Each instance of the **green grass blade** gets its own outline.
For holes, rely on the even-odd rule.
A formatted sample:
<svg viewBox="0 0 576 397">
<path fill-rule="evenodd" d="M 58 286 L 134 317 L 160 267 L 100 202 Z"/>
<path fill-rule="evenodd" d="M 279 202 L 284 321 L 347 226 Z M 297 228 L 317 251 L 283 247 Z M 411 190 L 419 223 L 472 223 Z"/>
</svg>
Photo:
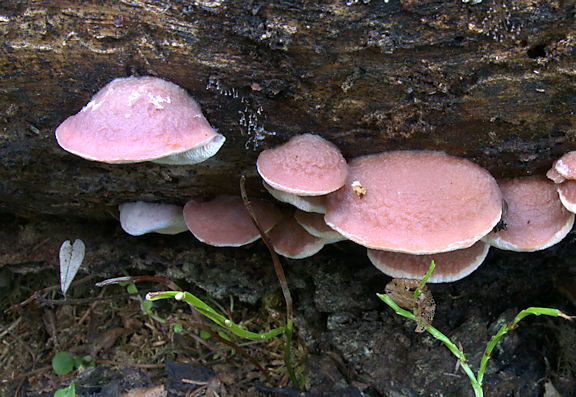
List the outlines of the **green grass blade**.
<svg viewBox="0 0 576 397">
<path fill-rule="evenodd" d="M 505 334 L 517 327 L 519 322 L 527 316 L 532 315 L 540 316 L 545 315 L 555 317 L 560 317 L 570 320 L 576 318 L 568 315 L 556 309 L 537 307 L 529 307 L 519 313 L 509 325 L 503 325 L 495 335 L 491 339 L 487 346 L 483 355 L 477 377 L 475 375 L 467 363 L 463 352 L 447 337 L 429 324 L 424 330 L 429 333 L 435 338 L 443 343 L 459 360 L 462 368 L 468 376 L 470 380 L 475 393 L 476 397 L 483 397 L 482 383 L 487 364 L 491 354 L 496 345 Z M 415 316 L 417 308 L 413 308 L 414 314 L 401 308 L 386 294 L 377 294 L 377 296 L 395 311 L 399 315 L 407 318 L 415 322 L 420 325 L 420 320 Z M 436 266 L 433 260 L 429 269 L 414 292 L 414 301 L 416 301 L 421 294 L 426 282 Z"/>
<path fill-rule="evenodd" d="M 509 325 L 505 324 L 498 331 L 490 340 L 483 354 L 478 374 L 478 380 L 481 384 L 485 373 L 486 367 L 492 352 L 496 345 L 505 334 L 517 327 L 519 322 L 524 318 L 530 315 L 540 316 L 541 315 L 556 317 L 560 316 L 569 319 L 571 318 L 557 309 L 537 307 L 530 307 L 517 314 L 513 321 Z"/>
<path fill-rule="evenodd" d="M 222 315 L 198 298 L 189 292 L 173 291 L 164 291 L 160 292 L 152 292 L 147 294 L 146 299 L 150 301 L 173 298 L 177 300 L 186 302 L 199 312 L 224 328 L 236 335 L 240 337 L 252 340 L 267 340 L 272 338 L 285 332 L 285 327 L 282 327 L 274 329 L 265 333 L 255 333 L 242 328 Z"/>
<path fill-rule="evenodd" d="M 477 380 L 473 372 L 467 363 L 464 353 L 447 337 L 434 327 L 429 326 L 424 330 L 430 334 L 435 338 L 440 341 L 460 360 L 460 364 L 462 368 L 468 376 L 472 384 L 476 396 L 479 397 L 483 396 L 481 385 Z M 417 323 L 418 323 L 418 319 L 410 312 L 401 308 L 386 294 L 377 294 L 378 297 L 394 310 L 397 314 L 407 318 Z"/>
<path fill-rule="evenodd" d="M 419 296 L 420 296 L 425 285 L 428 279 L 434 270 L 435 268 L 435 264 L 434 260 L 432 260 L 429 268 L 420 282 L 418 286 L 414 292 L 414 301 L 416 301 Z"/>
</svg>

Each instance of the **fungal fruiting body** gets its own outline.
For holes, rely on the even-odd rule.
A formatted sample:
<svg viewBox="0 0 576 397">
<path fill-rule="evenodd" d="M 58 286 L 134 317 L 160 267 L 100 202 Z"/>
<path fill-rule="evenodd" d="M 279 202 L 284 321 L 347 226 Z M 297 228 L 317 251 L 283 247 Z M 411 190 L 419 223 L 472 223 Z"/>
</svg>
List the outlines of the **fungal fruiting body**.
<svg viewBox="0 0 576 397">
<path fill-rule="evenodd" d="M 216 132 L 205 119 L 197 103 L 189 96 L 185 90 L 170 82 L 154 77 L 139 77 L 117 78 L 102 88 L 80 112 L 67 118 L 56 130 L 56 138 L 60 146 L 69 152 L 89 160 L 111 163 L 125 163 L 149 161 L 165 164 L 194 164 L 205 160 L 215 154 L 225 141 L 224 137 Z"/>
<path fill-rule="evenodd" d="M 267 190 L 278 200 L 291 204 L 304 211 L 321 213 L 325 212 L 324 203 L 325 195 L 340 188 L 345 181 L 348 169 L 346 162 L 338 148 L 318 135 L 308 133 L 293 137 L 283 145 L 261 152 L 257 161 L 257 168 Z"/>
<path fill-rule="evenodd" d="M 435 268 L 427 282 L 433 283 L 450 282 L 462 279 L 478 268 L 484 260 L 489 250 L 490 245 L 480 241 L 468 248 L 441 253 L 424 255 L 416 255 L 387 251 L 368 249 L 368 257 L 375 267 L 387 275 L 396 278 L 421 279 L 429 269 L 432 259 L 435 263 Z"/>
<path fill-rule="evenodd" d="M 124 203 L 119 206 L 121 228 L 127 233 L 134 236 L 142 235 L 147 233 L 174 234 L 180 233 L 187 230 L 182 211 L 182 207 L 177 205 L 157 203 L 150 203 L 140 201 L 136 202 L 130 202 Z"/>
<path fill-rule="evenodd" d="M 347 182 L 343 187 L 327 196 L 325 221 L 330 227 L 349 239 L 370 248 L 416 254 L 425 254 L 443 252 L 469 247 L 489 232 L 500 220 L 502 208 L 502 196 L 496 180 L 485 170 L 471 162 L 438 152 L 426 151 L 396 151 L 360 157 L 350 162 Z M 353 181 L 360 181 L 368 194 L 361 197 L 353 190 Z"/>
<path fill-rule="evenodd" d="M 547 177 L 552 180 L 556 183 L 560 183 L 566 180 L 576 180 L 576 151 L 572 151 L 566 153 L 559 159 L 555 161 L 551 169 L 547 173 Z"/>
<path fill-rule="evenodd" d="M 557 190 L 561 201 L 565 208 L 572 213 L 576 213 L 576 180 L 567 180 L 557 185 Z"/>
<path fill-rule="evenodd" d="M 202 242 L 214 246 L 223 246 L 236 247 L 248 244 L 258 239 L 260 235 L 257 229 L 253 224 L 249 213 L 240 197 L 232 196 L 220 196 L 212 200 L 204 202 L 191 200 L 184 206 L 184 218 L 188 228 L 195 237 Z M 252 200 L 251 204 L 258 220 L 264 230 L 269 231 L 281 217 L 280 211 L 270 204 L 259 200 Z"/>
<path fill-rule="evenodd" d="M 506 179 L 498 182 L 508 209 L 503 219 L 507 230 L 500 230 L 487 235 L 484 240 L 494 247 L 507 250 L 528 252 L 545 249 L 561 241 L 572 228 L 575 216 L 563 207 L 554 183 L 544 177 L 538 176 L 529 176 Z"/>
<path fill-rule="evenodd" d="M 308 134 L 297 135 L 281 146 L 261 152 L 257 161 L 257 170 L 267 184 L 276 189 L 303 196 L 316 196 L 326 194 L 338 189 L 343 185 L 347 174 L 347 165 L 338 148 L 318 135 Z"/>
<path fill-rule="evenodd" d="M 282 219 L 269 233 L 270 238 L 275 251 L 279 254 L 285 257 L 295 259 L 300 259 L 312 256 L 322 249 L 325 243 L 323 239 L 307 232 L 296 220 L 292 214 L 286 214 Z"/>
<path fill-rule="evenodd" d="M 322 214 L 326 213 L 325 204 L 326 195 L 314 196 L 302 196 L 273 188 L 264 181 L 261 182 L 270 195 L 279 201 L 289 204 L 303 211 Z"/>
<path fill-rule="evenodd" d="M 329 244 L 344 240 L 347 239 L 336 231 L 331 228 L 325 223 L 323 214 L 298 210 L 294 211 L 294 218 L 309 234 L 324 239 L 325 244 Z"/>
</svg>

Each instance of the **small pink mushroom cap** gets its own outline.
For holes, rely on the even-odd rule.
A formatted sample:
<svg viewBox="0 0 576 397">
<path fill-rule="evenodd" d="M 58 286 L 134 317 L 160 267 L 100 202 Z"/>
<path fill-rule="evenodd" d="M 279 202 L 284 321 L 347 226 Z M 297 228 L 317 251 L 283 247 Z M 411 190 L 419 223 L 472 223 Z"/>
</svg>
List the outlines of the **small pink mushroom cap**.
<svg viewBox="0 0 576 397">
<path fill-rule="evenodd" d="M 336 231 L 331 228 L 325 223 L 323 214 L 295 210 L 294 217 L 299 224 L 311 235 L 322 238 L 327 245 L 333 243 L 347 239 Z"/>
<path fill-rule="evenodd" d="M 527 252 L 545 249 L 559 242 L 565 237 L 572 227 L 574 222 L 574 215 L 564 208 L 560 200 L 554 183 L 544 177 L 536 176 L 506 179 L 499 182 L 500 187 L 507 205 L 507 210 L 502 220 L 506 229 L 492 232 L 483 239 L 494 247 L 507 250 Z"/>
<path fill-rule="evenodd" d="M 301 196 L 273 188 L 264 181 L 262 181 L 263 185 L 270 194 L 273 197 L 279 201 L 290 204 L 295 207 L 303 211 L 324 214 L 326 210 L 325 205 L 326 195 L 316 196 Z"/>
<path fill-rule="evenodd" d="M 204 243 L 214 246 L 222 247 L 226 246 L 236 247 L 248 244 L 260 238 L 259 232 L 253 224 L 241 198 L 230 196 L 221 196 L 211 201 L 205 202 L 189 201 L 184 208 L 184 217 L 187 227 L 197 239 Z M 261 226 L 267 231 L 271 229 L 281 217 L 280 211 L 271 204 L 256 200 L 251 200 L 252 207 Z"/>
<path fill-rule="evenodd" d="M 421 279 L 429 269 L 431 261 L 434 260 L 435 264 L 435 268 L 427 282 L 435 283 L 450 282 L 459 280 L 467 276 L 479 267 L 487 255 L 490 246 L 480 241 L 470 247 L 443 253 L 424 255 L 416 255 L 387 251 L 368 249 L 368 257 L 375 267 L 387 275 L 396 278 Z"/>
<path fill-rule="evenodd" d="M 547 171 L 546 175 L 549 179 L 558 184 L 561 183 L 567 179 L 559 173 L 554 166 L 549 170 Z"/>
<path fill-rule="evenodd" d="M 121 228 L 127 233 L 134 236 L 137 236 L 153 232 L 163 234 L 176 234 L 186 231 L 187 229 L 182 212 L 182 207 L 177 205 L 154 203 L 140 202 L 132 202 L 124 203 L 119 206 Z"/>
<path fill-rule="evenodd" d="M 567 180 L 557 185 L 557 189 L 559 194 L 559 197 L 562 203 L 567 210 L 573 213 L 576 213 L 576 181 L 572 180 Z"/>
<path fill-rule="evenodd" d="M 560 183 L 564 180 L 576 180 L 576 151 L 572 151 L 563 155 L 561 158 L 554 162 L 552 169 L 548 171 L 547 176 L 551 179 L 556 183 Z"/>
<path fill-rule="evenodd" d="M 433 151 L 397 151 L 361 157 L 352 161 L 346 184 L 342 189 L 328 195 L 325 221 L 329 226 L 355 242 L 370 248 L 417 254 L 425 254 L 449 251 L 469 247 L 489 232 L 500 220 L 502 208 L 502 197 L 496 181 L 487 171 L 469 161 Z"/>
<path fill-rule="evenodd" d="M 310 196 L 323 195 L 338 189 L 344 184 L 347 172 L 347 165 L 345 160 L 337 147 L 319 136 L 307 133 L 292 138 L 281 146 L 261 152 L 257 161 L 258 172 L 267 184 L 276 189 L 302 196 Z"/>
<path fill-rule="evenodd" d="M 193 164 L 204 160 L 216 153 L 226 139 L 212 128 L 202 114 L 199 106 L 183 89 L 172 83 L 158 78 L 146 76 L 142 77 L 117 78 L 102 88 L 80 112 L 66 119 L 56 130 L 56 139 L 61 147 L 72 153 L 89 160 L 111 163 L 124 163 L 150 161 L 167 164 Z"/>
<path fill-rule="evenodd" d="M 274 249 L 278 254 L 291 259 L 300 259 L 312 256 L 322 249 L 324 245 L 324 239 L 311 235 L 298 223 L 292 215 L 287 215 L 268 233 Z"/>
</svg>

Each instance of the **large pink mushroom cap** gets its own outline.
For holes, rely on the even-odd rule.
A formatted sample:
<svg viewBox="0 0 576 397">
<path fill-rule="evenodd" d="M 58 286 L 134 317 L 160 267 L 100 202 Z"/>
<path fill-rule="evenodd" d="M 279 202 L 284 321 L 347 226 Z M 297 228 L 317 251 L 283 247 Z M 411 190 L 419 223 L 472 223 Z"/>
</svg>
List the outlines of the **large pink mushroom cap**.
<svg viewBox="0 0 576 397">
<path fill-rule="evenodd" d="M 225 138 L 214 130 L 205 119 L 197 103 L 189 96 L 185 90 L 172 83 L 158 78 L 146 76 L 142 77 L 117 78 L 102 88 L 80 112 L 66 119 L 56 130 L 56 138 L 61 147 L 72 153 L 89 160 L 111 163 L 124 163 L 150 161 L 167 164 L 193 164 L 202 161 L 215 154 L 223 144 Z"/>
<path fill-rule="evenodd" d="M 343 185 L 347 174 L 347 165 L 345 160 L 337 147 L 319 136 L 307 133 L 292 138 L 281 146 L 261 152 L 257 161 L 258 172 L 267 184 L 276 189 L 302 196 L 312 196 L 323 195 L 338 189 Z"/>
<path fill-rule="evenodd" d="M 260 238 L 260 234 L 252 222 L 251 218 L 240 197 L 230 196 L 221 196 L 211 201 L 203 202 L 191 200 L 184 207 L 184 217 L 187 227 L 197 239 L 209 245 L 221 247 L 226 246 L 235 247 L 245 245 Z M 280 212 L 274 205 L 261 201 L 251 199 L 251 204 L 259 222 L 265 231 L 270 230 L 282 216 Z"/>
<path fill-rule="evenodd" d="M 500 187 L 507 205 L 507 210 L 502 220 L 506 230 L 493 231 L 483 239 L 494 247 L 507 250 L 528 252 L 545 249 L 561 241 L 572 228 L 574 221 L 574 215 L 564 208 L 560 200 L 555 184 L 544 177 L 536 176 L 506 179 L 499 182 Z"/>
<path fill-rule="evenodd" d="M 360 244 L 370 248 L 417 254 L 437 253 L 468 247 L 490 232 L 500 219 L 502 208 L 502 197 L 496 181 L 487 171 L 469 161 L 433 151 L 396 151 L 361 157 L 352 161 L 345 187 L 327 196 L 326 223 L 344 236 Z M 365 193 L 360 193 L 360 186 Z"/>
<path fill-rule="evenodd" d="M 415 255 L 396 252 L 368 249 L 368 256 L 371 262 L 381 271 L 387 275 L 396 278 L 421 279 L 429 269 L 431 261 L 434 260 L 435 264 L 435 269 L 427 281 L 433 283 L 450 282 L 459 280 L 467 276 L 479 267 L 487 255 L 490 245 L 480 241 L 468 248 L 441 253 L 425 255 Z"/>
</svg>

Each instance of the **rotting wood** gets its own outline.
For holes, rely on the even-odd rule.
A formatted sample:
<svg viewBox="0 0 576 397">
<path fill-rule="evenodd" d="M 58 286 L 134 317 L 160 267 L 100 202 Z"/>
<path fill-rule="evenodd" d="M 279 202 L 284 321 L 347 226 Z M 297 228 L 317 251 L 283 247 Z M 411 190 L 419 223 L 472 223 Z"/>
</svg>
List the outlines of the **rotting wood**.
<svg viewBox="0 0 576 397">
<path fill-rule="evenodd" d="M 3 211 L 25 214 L 83 214 L 104 219 L 123 200 L 184 202 L 191 196 L 208 196 L 220 193 L 235 193 L 241 170 L 253 176 L 256 153 L 295 134 L 312 130 L 337 144 L 347 158 L 389 149 L 438 149 L 476 161 L 498 177 L 543 172 L 559 154 L 575 147 L 575 135 L 574 1 L 492 0 L 473 5 L 458 1 L 395 1 L 347 2 L 343 0 L 320 1 L 133 1 L 109 2 L 5 2 L 0 6 L 1 60 L 0 133 L 2 156 L 0 199 Z M 200 102 L 210 122 L 229 138 L 215 160 L 190 168 L 150 165 L 113 166 L 90 163 L 62 151 L 54 141 L 53 130 L 64 118 L 78 111 L 98 89 L 113 78 L 135 74 L 153 74 L 184 86 Z"/>
</svg>

